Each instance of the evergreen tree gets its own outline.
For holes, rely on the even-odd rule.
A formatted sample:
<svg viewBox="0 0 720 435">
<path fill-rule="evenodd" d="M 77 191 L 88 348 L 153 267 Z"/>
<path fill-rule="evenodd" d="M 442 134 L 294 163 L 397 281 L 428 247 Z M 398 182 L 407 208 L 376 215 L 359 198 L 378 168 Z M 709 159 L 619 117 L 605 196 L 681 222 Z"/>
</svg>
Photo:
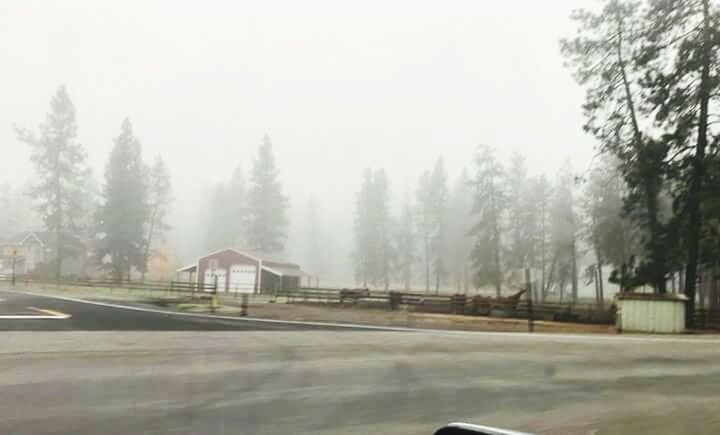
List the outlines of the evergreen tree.
<svg viewBox="0 0 720 435">
<path fill-rule="evenodd" d="M 65 258 L 73 255 L 67 237 L 61 236 L 65 232 L 76 232 L 77 222 L 82 216 L 83 183 L 86 170 L 86 156 L 83 147 L 76 141 L 77 131 L 75 108 L 64 86 L 60 86 L 51 101 L 51 111 L 46 116 L 45 122 L 39 126 L 37 133 L 21 128 L 16 128 L 17 137 L 20 141 L 29 145 L 31 150 L 31 160 L 35 167 L 35 184 L 30 194 L 37 203 L 37 208 L 47 230 L 55 232 L 55 275 L 58 280 L 62 274 L 62 265 Z"/>
<path fill-rule="evenodd" d="M 535 202 L 527 174 L 525 159 L 522 155 L 516 153 L 512 158 L 507 173 L 508 215 L 508 247 L 506 257 L 507 267 L 515 269 L 523 269 L 530 266 L 534 263 L 536 251 L 536 237 L 537 232 L 535 216 Z"/>
<path fill-rule="evenodd" d="M 242 169 L 239 165 L 233 172 L 231 178 L 227 183 L 223 182 L 217 183 L 213 190 L 210 203 L 210 213 L 207 226 L 208 230 L 206 238 L 206 249 L 213 251 L 225 248 L 246 245 L 248 217 L 246 202 L 245 180 Z"/>
<path fill-rule="evenodd" d="M 535 244 L 537 252 L 535 267 L 540 270 L 540 296 L 541 300 L 545 300 L 549 287 L 550 281 L 548 267 L 548 261 L 550 257 L 550 235 L 551 221 L 550 210 L 552 195 L 553 197 L 552 186 L 544 174 L 539 176 L 533 181 L 532 196 L 534 200 L 534 208 L 536 215 L 536 225 L 537 229 L 535 239 Z"/>
<path fill-rule="evenodd" d="M 566 162 L 560 171 L 554 191 L 550 213 L 551 219 L 551 244 L 553 263 L 554 267 L 553 271 L 560 290 L 561 299 L 563 298 L 565 286 L 570 283 L 572 292 L 572 300 L 577 302 L 578 294 L 578 281 L 576 235 L 577 229 L 573 193 L 574 177 L 569 162 Z"/>
<path fill-rule="evenodd" d="M 251 183 L 248 198 L 248 228 L 247 241 L 250 248 L 265 253 L 281 252 L 284 248 L 286 236 L 288 199 L 283 195 L 281 184 L 278 179 L 279 171 L 276 167 L 271 142 L 269 136 L 265 135 L 259 149 L 258 157 L 255 161 L 251 175 Z"/>
<path fill-rule="evenodd" d="M 470 286 L 470 256 L 472 248 L 472 239 L 470 235 L 473 226 L 472 221 L 472 193 L 470 177 L 464 168 L 449 195 L 446 219 L 447 236 L 444 257 L 449 259 L 451 282 L 458 292 L 467 293 Z"/>
<path fill-rule="evenodd" d="M 585 237 L 591 246 L 595 255 L 596 264 L 588 270 L 597 283 L 600 298 L 604 293 L 603 285 L 604 281 L 602 274 L 604 265 L 611 265 L 614 269 L 614 275 L 618 276 L 622 291 L 628 283 L 626 275 L 620 276 L 623 270 L 623 265 L 629 264 L 629 258 L 635 251 L 633 244 L 632 223 L 626 218 L 623 207 L 624 195 L 627 190 L 625 183 L 619 170 L 620 164 L 614 156 L 606 155 L 600 160 L 600 164 L 593 168 L 586 183 L 582 206 L 586 223 Z"/>
<path fill-rule="evenodd" d="M 383 284 L 386 291 L 389 290 L 391 274 L 391 266 L 394 261 L 394 252 L 392 244 L 392 228 L 393 224 L 389 210 L 390 200 L 389 182 L 385 171 L 382 169 L 375 171 L 373 183 L 373 224 L 377 234 L 374 241 L 375 248 L 374 250 L 377 263 L 373 279 L 374 284 Z"/>
<path fill-rule="evenodd" d="M 415 261 L 415 244 L 416 246 L 415 222 L 413 214 L 413 206 L 408 195 L 407 191 L 401 208 L 400 218 L 395 227 L 396 267 L 399 273 L 399 280 L 403 283 L 403 287 L 407 292 L 411 289 L 413 273 L 413 265 Z"/>
<path fill-rule="evenodd" d="M 389 184 L 384 170 L 378 170 L 374 172 L 368 169 L 364 175 L 363 184 L 357 198 L 355 218 L 355 249 L 353 254 L 356 280 L 365 286 L 369 283 L 375 285 L 383 285 L 385 289 L 389 289 L 391 274 L 391 266 L 394 261 L 394 252 L 392 244 L 391 231 L 393 225 L 389 210 Z"/>
<path fill-rule="evenodd" d="M 372 275 L 373 249 L 373 235 L 374 229 L 372 217 L 373 197 L 373 175 L 371 169 L 366 169 L 363 175 L 363 181 L 359 192 L 356 199 L 354 229 L 355 248 L 353 253 L 355 280 L 363 285 L 363 287 L 367 287 Z"/>
<path fill-rule="evenodd" d="M 148 202 L 148 220 L 146 224 L 147 229 L 144 244 L 143 261 L 141 266 L 142 278 L 144 280 L 152 250 L 157 243 L 162 241 L 162 237 L 165 231 L 169 230 L 170 226 L 166 223 L 166 219 L 170 204 L 172 200 L 172 189 L 169 171 L 162 158 L 158 155 L 149 171 L 149 180 L 147 188 Z"/>
<path fill-rule="evenodd" d="M 472 230 L 475 240 L 472 255 L 473 264 L 475 271 L 475 281 L 478 286 L 493 284 L 496 290 L 496 295 L 500 297 L 503 278 L 503 270 L 501 262 L 501 231 L 500 227 L 506 202 L 506 194 L 503 188 L 503 169 L 497 160 L 493 149 L 487 146 L 480 146 L 475 157 L 475 173 L 472 181 L 474 190 L 473 213 L 477 221 Z"/>
<path fill-rule="evenodd" d="M 439 291 L 441 278 L 445 273 L 445 265 L 443 261 L 442 252 L 445 232 L 444 221 L 447 193 L 447 184 L 443 158 L 439 157 L 432 172 L 426 171 L 421 177 L 417 193 L 417 201 L 419 209 L 419 229 L 423 238 L 423 248 L 425 271 L 425 290 L 430 291 L 430 284 L 431 272 L 435 279 L 435 292 Z"/>
<path fill-rule="evenodd" d="M 141 144 L 134 135 L 130 121 L 126 118 L 122 124 L 120 134 L 115 138 L 110 157 L 105 169 L 105 184 L 103 188 L 103 202 L 98 211 L 98 245 L 97 254 L 101 264 L 110 269 L 114 279 L 119 281 L 131 278 L 131 270 L 133 266 L 142 269 L 144 264 L 145 225 L 148 220 L 148 171 L 141 158 Z"/>
<path fill-rule="evenodd" d="M 633 282 L 637 285 L 648 282 L 660 293 L 665 293 L 668 267 L 666 253 L 670 250 L 668 232 L 662 216 L 661 194 L 667 181 L 666 159 L 668 150 L 667 141 L 655 138 L 642 127 L 651 123 L 641 117 L 647 110 L 647 91 L 641 91 L 648 76 L 647 60 L 643 60 L 647 53 L 647 29 L 652 26 L 643 16 L 640 3 L 620 0 L 609 0 L 600 12 L 577 11 L 574 16 L 580 26 L 580 33 L 575 39 L 563 41 L 563 52 L 575 68 L 577 81 L 588 89 L 584 107 L 587 120 L 585 128 L 600 140 L 601 151 L 612 153 L 623 163 L 621 169 L 628 188 L 625 205 L 627 213 L 638 227 L 648 228 L 640 256 L 642 262 L 636 267 L 624 264 L 624 270 L 633 269 Z"/>
<path fill-rule="evenodd" d="M 644 71 L 643 90 L 649 101 L 646 109 L 653 117 L 654 124 L 663 130 L 661 145 L 669 153 L 673 191 L 681 234 L 686 250 L 685 292 L 688 297 L 686 318 L 688 326 L 692 325 L 699 264 L 702 260 L 701 246 L 703 233 L 707 226 L 703 224 L 704 185 L 708 180 L 708 164 L 720 146 L 720 128 L 716 127 L 720 112 L 720 4 L 707 0 L 665 0 L 650 2 L 647 17 L 647 36 L 640 61 Z"/>
</svg>

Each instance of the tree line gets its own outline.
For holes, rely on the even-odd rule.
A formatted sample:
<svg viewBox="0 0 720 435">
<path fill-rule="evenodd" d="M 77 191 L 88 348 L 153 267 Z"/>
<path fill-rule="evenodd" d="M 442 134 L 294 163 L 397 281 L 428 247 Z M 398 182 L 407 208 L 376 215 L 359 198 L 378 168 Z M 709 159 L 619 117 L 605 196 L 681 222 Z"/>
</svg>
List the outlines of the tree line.
<svg viewBox="0 0 720 435">
<path fill-rule="evenodd" d="M 552 289 L 558 289 L 562 296 L 569 289 L 569 297 L 577 298 L 579 273 L 577 239 L 582 237 L 580 230 L 580 206 L 574 203 L 576 181 L 569 164 L 564 165 L 554 183 L 549 182 L 545 175 L 529 176 L 524 156 L 516 153 L 506 166 L 496 158 L 494 149 L 488 146 L 479 146 L 471 167 L 464 169 L 453 183 L 449 183 L 442 157 L 438 158 L 433 168 L 425 171 L 420 177 L 413 196 L 406 190 L 398 210 L 394 213 L 390 187 L 385 170 L 366 170 L 356 199 L 353 260 L 356 281 L 365 286 L 371 285 L 389 289 L 392 284 L 400 284 L 407 290 L 419 285 L 426 291 L 438 292 L 443 286 L 465 294 L 472 288 L 491 286 L 499 296 L 503 287 L 521 282 L 523 269 L 535 269 L 541 298 Z"/>
<path fill-rule="evenodd" d="M 87 165 L 86 149 L 77 141 L 78 129 L 75 108 L 64 86 L 60 86 L 51 101 L 50 111 L 36 131 L 15 127 L 17 138 L 30 147 L 35 176 L 27 192 L 45 229 L 54 234 L 54 274 L 58 279 L 63 273 L 63 261 L 80 254 L 70 239 L 78 236 L 88 241 L 98 266 L 117 280 L 130 279 L 133 270 L 138 270 L 144 280 L 150 258 L 169 227 L 167 220 L 173 196 L 169 169 L 160 155 L 150 164 L 142 159 L 142 146 L 129 119 L 123 121 L 105 167 L 103 183 L 100 187 Z M 240 168 L 235 171 L 230 182 L 216 187 L 212 201 L 208 237 L 208 246 L 228 247 L 237 242 L 263 252 L 274 252 L 282 250 L 285 238 L 287 198 L 282 194 L 269 137 L 265 136 L 254 164 L 249 192 L 245 193 L 245 182 Z M 19 230 L 23 224 L 15 221 L 29 205 L 6 184 L 0 191 L 0 201 L 14 211 L 3 215 L 2 228 Z"/>
<path fill-rule="evenodd" d="M 603 260 L 614 266 L 613 278 L 627 291 L 646 284 L 659 293 L 668 293 L 668 282 L 673 287 L 677 275 L 688 299 L 686 320 L 692 325 L 697 290 L 714 290 L 711 305 L 718 307 L 717 276 L 720 266 L 720 214 L 719 201 L 720 95 L 720 3 L 709 0 L 655 0 L 637 1 L 609 0 L 598 11 L 578 10 L 572 15 L 578 25 L 578 34 L 561 42 L 562 51 L 578 82 L 586 91 L 584 109 L 586 120 L 585 129 L 597 139 L 599 151 L 622 176 L 616 187 L 621 196 L 613 199 L 612 207 L 620 210 L 624 222 L 596 222 L 602 227 L 615 225 L 617 230 L 608 240 L 595 235 Z M 617 249 L 621 239 L 624 249 Z"/>
</svg>

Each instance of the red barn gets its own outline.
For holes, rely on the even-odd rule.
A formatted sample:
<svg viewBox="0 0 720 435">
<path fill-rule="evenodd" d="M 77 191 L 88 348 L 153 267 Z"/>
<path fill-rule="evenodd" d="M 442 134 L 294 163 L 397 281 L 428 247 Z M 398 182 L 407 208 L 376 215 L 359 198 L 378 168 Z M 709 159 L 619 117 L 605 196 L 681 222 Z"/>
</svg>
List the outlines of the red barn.
<svg viewBox="0 0 720 435">
<path fill-rule="evenodd" d="M 177 270 L 178 273 L 190 273 L 190 279 L 201 284 L 212 284 L 217 280 L 218 292 L 254 293 L 269 292 L 280 289 L 298 288 L 301 286 L 303 277 L 311 278 L 309 274 L 301 270 L 300 266 L 294 263 L 263 254 L 254 253 L 228 248 L 210 253 L 198 259 L 196 263 Z"/>
</svg>

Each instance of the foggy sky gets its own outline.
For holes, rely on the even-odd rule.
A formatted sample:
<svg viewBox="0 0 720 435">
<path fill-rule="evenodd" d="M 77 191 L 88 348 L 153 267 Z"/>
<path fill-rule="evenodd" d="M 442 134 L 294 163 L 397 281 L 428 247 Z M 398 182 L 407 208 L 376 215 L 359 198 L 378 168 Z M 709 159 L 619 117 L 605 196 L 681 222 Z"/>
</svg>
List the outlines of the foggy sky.
<svg viewBox="0 0 720 435">
<path fill-rule="evenodd" d="M 495 145 L 504 159 L 514 150 L 527 155 L 531 173 L 547 172 L 553 175 L 563 159 L 570 158 L 577 170 L 585 169 L 593 153 L 593 140 L 582 132 L 582 91 L 574 82 L 559 53 L 558 40 L 575 32 L 569 11 L 589 4 L 585 1 L 523 0 L 429 2 L 409 1 L 247 1 L 239 2 L 121 1 L 0 1 L 0 150 L 0 180 L 20 184 L 32 174 L 27 147 L 15 139 L 12 124 L 35 128 L 48 111 L 50 98 L 60 84 L 65 84 L 76 106 L 80 141 L 86 148 L 92 168 L 99 179 L 122 120 L 129 116 L 143 145 L 146 160 L 161 153 L 171 168 L 177 207 L 189 204 L 240 163 L 247 175 L 263 134 L 271 136 L 286 193 L 291 197 L 291 220 L 302 214 L 311 194 L 327 217 L 351 224 L 353 201 L 364 167 L 386 168 L 396 197 L 401 197 L 408 183 L 413 191 L 420 172 L 431 167 L 439 153 L 445 157 L 451 183 L 463 165 L 468 165 L 478 143 Z"/>
</svg>

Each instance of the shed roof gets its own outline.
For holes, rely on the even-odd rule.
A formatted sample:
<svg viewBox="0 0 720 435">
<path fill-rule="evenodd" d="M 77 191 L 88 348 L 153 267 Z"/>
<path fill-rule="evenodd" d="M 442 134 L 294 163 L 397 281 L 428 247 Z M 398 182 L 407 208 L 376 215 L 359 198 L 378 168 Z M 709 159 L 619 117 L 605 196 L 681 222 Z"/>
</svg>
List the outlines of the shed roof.
<svg viewBox="0 0 720 435">
<path fill-rule="evenodd" d="M 671 293 L 663 294 L 650 293 L 628 292 L 623 293 L 618 293 L 616 297 L 619 300 L 634 300 L 657 301 L 686 301 L 688 300 L 686 296 L 682 294 L 669 294 Z"/>
<path fill-rule="evenodd" d="M 289 267 L 280 267 L 272 266 L 274 267 L 263 266 L 262 269 L 271 273 L 278 276 L 301 277 L 306 277 L 313 276 L 299 268 Z"/>
</svg>

